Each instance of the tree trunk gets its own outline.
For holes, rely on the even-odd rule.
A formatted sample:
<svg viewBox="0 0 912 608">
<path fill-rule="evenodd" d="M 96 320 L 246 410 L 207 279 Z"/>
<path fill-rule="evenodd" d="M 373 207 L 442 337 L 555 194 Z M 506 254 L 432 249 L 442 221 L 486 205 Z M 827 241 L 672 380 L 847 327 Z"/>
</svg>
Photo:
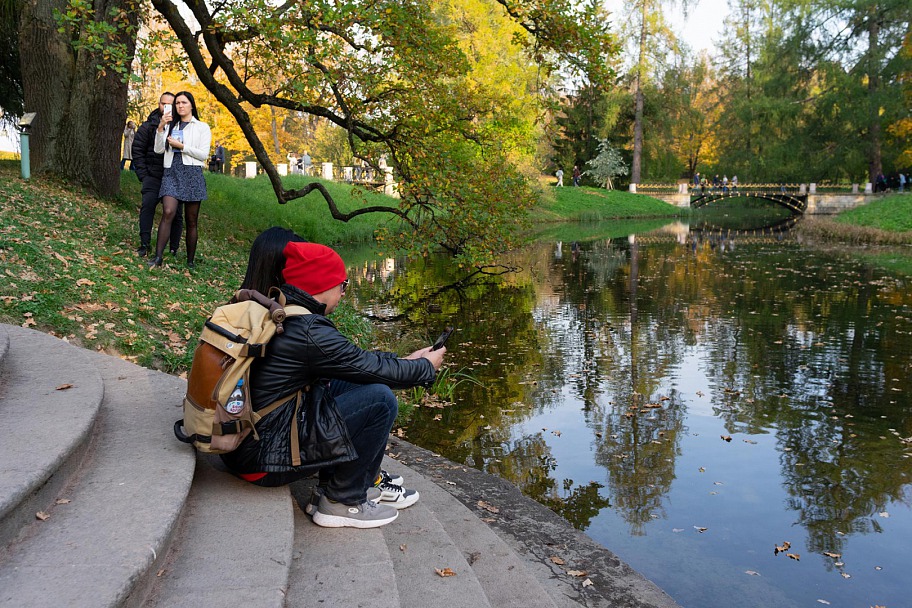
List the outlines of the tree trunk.
<svg viewBox="0 0 912 608">
<path fill-rule="evenodd" d="M 868 157 L 869 181 L 876 186 L 876 178 L 882 171 L 881 125 L 879 95 L 880 83 L 879 48 L 879 40 L 880 26 L 876 12 L 873 7 L 869 12 L 868 19 L 868 56 L 867 60 L 868 90 Z"/>
<path fill-rule="evenodd" d="M 103 76 L 95 66 L 102 61 L 89 50 L 75 50 L 70 41 L 86 34 L 73 32 L 69 27 L 60 34 L 54 12 L 67 10 L 64 0 L 26 0 L 23 4 L 19 39 L 25 106 L 25 112 L 37 112 L 30 138 L 32 167 L 35 173 L 50 173 L 89 187 L 106 197 L 119 191 L 122 135 L 126 119 L 127 84 L 119 73 L 108 68 Z M 95 0 L 94 9 L 95 20 L 105 20 L 110 11 L 124 7 L 125 0 Z M 135 46 L 135 34 L 120 33 L 114 42 L 126 43 L 131 59 Z M 138 10 L 128 10 L 128 14 L 134 26 L 138 17 Z"/>
<path fill-rule="evenodd" d="M 646 49 L 646 33 L 647 25 L 646 21 L 648 0 L 641 0 L 641 28 L 639 46 L 639 54 L 635 90 L 635 107 L 634 140 L 631 174 L 631 183 L 640 184 L 643 143 L 643 126 L 644 100 L 642 90 L 642 79 Z"/>
<path fill-rule="evenodd" d="M 274 106 L 269 106 L 271 114 L 271 133 L 273 141 L 274 152 L 277 158 L 281 159 L 281 152 L 279 139 L 278 134 L 278 129 L 276 115 L 276 111 Z"/>
</svg>

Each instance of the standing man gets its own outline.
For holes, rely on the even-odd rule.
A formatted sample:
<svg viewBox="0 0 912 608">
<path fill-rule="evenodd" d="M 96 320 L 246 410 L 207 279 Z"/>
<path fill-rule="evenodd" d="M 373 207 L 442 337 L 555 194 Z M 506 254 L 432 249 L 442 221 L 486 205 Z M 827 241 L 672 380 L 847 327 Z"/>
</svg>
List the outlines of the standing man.
<svg viewBox="0 0 912 608">
<path fill-rule="evenodd" d="M 572 175 L 573 186 L 576 187 L 580 186 L 581 172 L 579 168 L 578 165 L 574 165 Z"/>
<path fill-rule="evenodd" d="M 142 185 L 142 201 L 139 220 L 140 246 L 135 252 L 141 257 L 145 257 L 150 249 L 151 234 L 156 208 L 160 200 L 159 192 L 164 171 L 163 164 L 163 154 L 157 154 L 154 150 L 155 135 L 165 109 L 165 105 L 172 106 L 175 95 L 166 91 L 160 96 L 158 107 L 152 111 L 136 132 L 132 148 L 132 164 Z M 170 250 L 173 256 L 177 251 L 183 226 L 183 213 L 182 204 L 179 204 L 175 219 L 172 223 L 170 237 Z"/>
<path fill-rule="evenodd" d="M 219 173 L 223 173 L 224 169 L 225 159 L 225 151 L 221 143 L 219 141 L 216 145 L 214 154 L 216 161 L 216 171 Z"/>
<path fill-rule="evenodd" d="M 899 192 L 902 193 L 904 192 L 905 186 L 907 182 L 907 179 L 904 173 L 900 172 L 898 177 L 899 181 Z"/>
<path fill-rule="evenodd" d="M 557 182 L 556 186 L 559 187 L 563 187 L 563 176 L 564 174 L 562 169 L 558 168 L 555 174 L 556 178 L 557 178 Z"/>
</svg>

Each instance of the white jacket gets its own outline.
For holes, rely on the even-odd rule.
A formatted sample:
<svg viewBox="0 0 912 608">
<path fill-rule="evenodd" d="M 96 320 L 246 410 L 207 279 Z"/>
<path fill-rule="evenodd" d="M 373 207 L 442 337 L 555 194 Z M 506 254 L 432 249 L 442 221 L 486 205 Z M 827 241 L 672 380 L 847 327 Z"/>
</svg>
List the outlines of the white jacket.
<svg viewBox="0 0 912 608">
<path fill-rule="evenodd" d="M 183 131 L 183 137 L 182 164 L 190 166 L 205 166 L 208 161 L 211 142 L 211 131 L 209 126 L 192 116 L 190 121 Z M 174 149 L 166 146 L 168 133 L 170 129 L 170 124 L 162 131 L 155 131 L 154 151 L 160 154 L 164 153 L 164 168 L 170 168 L 172 164 Z"/>
</svg>

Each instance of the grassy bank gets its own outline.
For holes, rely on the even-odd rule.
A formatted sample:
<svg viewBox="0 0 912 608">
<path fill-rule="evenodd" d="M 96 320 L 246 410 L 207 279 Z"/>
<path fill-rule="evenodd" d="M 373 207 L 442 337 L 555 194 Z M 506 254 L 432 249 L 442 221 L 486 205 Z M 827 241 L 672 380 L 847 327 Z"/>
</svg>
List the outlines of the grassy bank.
<svg viewBox="0 0 912 608">
<path fill-rule="evenodd" d="M 212 308 L 224 302 L 238 286 L 245 269 L 249 244 L 261 230 L 272 225 L 292 226 L 309 239 L 327 243 L 343 241 L 345 234 L 317 201 L 281 206 L 269 199 L 265 179 L 238 181 L 224 176 L 209 176 L 212 199 L 202 204 L 197 270 L 190 274 L 183 259 L 166 256 L 165 267 L 152 271 L 135 255 L 140 187 L 133 173 L 123 173 L 123 193 L 115 200 L 101 200 L 78 188 L 37 179 L 21 182 L 15 167 L 2 162 L 0 170 L 0 271 L 7 277 L 0 289 L 0 322 L 32 327 L 85 347 L 119 355 L 142 365 L 176 374 L 188 369 L 196 336 Z M 348 306 L 342 306 L 333 318 L 352 336 L 366 345 L 373 338 L 368 324 Z M 330 184 L 342 209 L 360 204 L 343 185 Z M 353 241 L 369 239 L 372 228 L 365 220 L 348 227 Z"/>
<path fill-rule="evenodd" d="M 687 215 L 687 211 L 648 196 L 634 194 L 624 191 L 602 189 L 586 187 L 563 187 L 559 188 L 545 185 L 541 204 L 533 212 L 533 223 L 568 221 L 591 222 L 609 219 L 627 218 L 668 217 Z"/>
<path fill-rule="evenodd" d="M 837 241 L 854 244 L 900 245 L 912 244 L 912 193 L 890 195 L 866 205 L 844 212 L 832 218 L 818 217 L 808 218 L 800 223 L 796 230 L 802 236 L 830 241 Z"/>
</svg>

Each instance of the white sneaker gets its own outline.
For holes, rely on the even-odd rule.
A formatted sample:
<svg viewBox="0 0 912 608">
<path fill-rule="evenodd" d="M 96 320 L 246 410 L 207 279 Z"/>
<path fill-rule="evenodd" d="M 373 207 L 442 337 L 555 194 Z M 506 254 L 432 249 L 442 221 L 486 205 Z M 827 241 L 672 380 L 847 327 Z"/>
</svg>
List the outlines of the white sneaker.
<svg viewBox="0 0 912 608">
<path fill-rule="evenodd" d="M 385 482 L 381 482 L 378 487 L 381 492 L 378 504 L 391 506 L 397 509 L 405 509 L 419 500 L 419 493 L 415 490 L 407 489 L 401 486 Z"/>
</svg>

